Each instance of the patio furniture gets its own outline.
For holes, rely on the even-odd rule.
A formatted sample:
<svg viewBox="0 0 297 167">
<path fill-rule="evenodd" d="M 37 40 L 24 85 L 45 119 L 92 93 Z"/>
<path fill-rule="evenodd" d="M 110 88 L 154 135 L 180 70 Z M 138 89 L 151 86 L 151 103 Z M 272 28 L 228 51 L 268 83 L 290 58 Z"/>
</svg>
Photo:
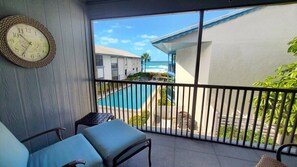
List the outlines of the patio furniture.
<svg viewBox="0 0 297 167">
<path fill-rule="evenodd" d="M 71 137 L 67 139 L 56 143 L 40 150 L 31 154 L 30 155 L 28 149 L 7 129 L 0 121 L 0 132 L 1 136 L 0 141 L 0 166 L 3 167 L 40 167 L 38 166 L 47 167 L 62 166 L 69 163 L 74 160 L 77 160 L 77 163 L 83 163 L 83 161 L 79 161 L 80 158 L 87 162 L 87 166 L 94 166 L 103 167 L 103 160 L 93 147 L 83 135 L 76 135 Z M 56 128 L 51 130 L 35 135 L 23 141 L 24 142 L 44 134 L 55 131 L 58 135 L 61 140 L 61 137 L 59 132 L 63 128 Z"/>
<path fill-rule="evenodd" d="M 113 167 L 118 165 L 131 157 L 147 147 L 149 147 L 148 159 L 149 161 L 149 166 L 151 166 L 151 139 L 146 139 L 146 135 L 142 132 L 126 124 L 120 120 L 115 120 L 108 122 L 95 126 L 88 128 L 83 131 L 83 135 L 85 136 L 101 155 L 103 159 L 104 163 L 107 167 Z"/>
<path fill-rule="evenodd" d="M 80 125 L 92 126 L 100 124 L 107 121 L 115 119 L 114 118 L 114 116 L 110 113 L 92 113 L 92 112 L 88 114 L 82 118 L 76 121 L 75 122 L 75 134 L 77 134 L 77 131 L 78 125 L 82 124 Z"/>
<path fill-rule="evenodd" d="M 88 136 L 89 140 L 81 134 L 78 134 L 61 141 L 30 154 L 28 150 L 5 126 L 0 121 L 0 132 L 1 136 L 0 141 L 0 166 L 6 167 L 61 167 L 80 166 L 84 164 L 87 167 L 100 167 L 109 166 L 103 163 L 111 161 L 116 163 L 111 164 L 114 166 L 126 160 L 147 147 L 151 148 L 150 139 L 146 139 L 145 134 L 137 130 L 118 120 L 114 120 L 106 123 L 91 127 L 91 130 L 85 129 L 85 132 Z M 51 132 L 56 132 L 59 138 L 62 139 L 60 132 L 64 128 L 55 128 L 33 136 L 21 142 L 25 142 L 41 135 Z M 112 134 L 116 133 L 120 133 L 121 137 L 114 138 L 110 135 L 102 136 L 99 132 L 104 132 Z M 110 128 L 118 128 L 126 131 L 120 131 Z M 103 148 L 104 149 L 97 149 L 101 143 Z M 93 142 L 88 142 L 91 138 Z M 96 140 L 97 136 L 100 140 Z M 124 126 L 123 128 L 118 126 Z M 103 160 L 103 155 L 105 159 Z"/>
<path fill-rule="evenodd" d="M 285 144 L 279 147 L 276 153 L 276 159 L 270 157 L 265 155 L 262 156 L 260 160 L 256 166 L 257 167 L 288 167 L 285 164 L 281 163 L 281 154 L 283 150 L 284 149 L 288 147 L 297 147 L 297 144 L 290 143 L 292 144 Z"/>
</svg>

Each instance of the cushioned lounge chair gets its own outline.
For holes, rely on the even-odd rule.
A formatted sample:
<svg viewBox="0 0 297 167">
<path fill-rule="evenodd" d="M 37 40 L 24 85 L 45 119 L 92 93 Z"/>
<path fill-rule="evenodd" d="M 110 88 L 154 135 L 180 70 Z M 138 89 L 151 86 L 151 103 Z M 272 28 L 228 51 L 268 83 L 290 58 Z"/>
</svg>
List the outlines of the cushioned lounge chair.
<svg viewBox="0 0 297 167">
<path fill-rule="evenodd" d="M 149 158 L 149 166 L 151 166 L 151 162 L 150 158 L 151 152 L 151 139 L 146 139 L 146 135 L 142 132 L 134 128 L 132 128 L 119 120 L 115 120 L 88 128 L 83 131 L 83 135 L 87 138 L 100 154 L 104 161 L 104 164 L 109 167 L 118 165 L 145 148 L 149 146 L 148 160 Z"/>
<path fill-rule="evenodd" d="M 25 146 L 0 122 L 0 167 L 45 167 L 78 166 L 93 167 L 116 166 L 147 147 L 149 147 L 149 165 L 151 166 L 150 154 L 151 146 L 151 139 L 146 139 L 145 134 L 131 127 L 119 120 L 114 120 L 87 129 L 82 133 L 86 135 L 79 134 L 58 142 L 31 154 L 29 152 Z M 38 134 L 21 142 L 24 142 L 44 134 L 55 131 L 60 139 L 62 139 L 60 133 L 63 128 L 57 128 Z"/>
</svg>

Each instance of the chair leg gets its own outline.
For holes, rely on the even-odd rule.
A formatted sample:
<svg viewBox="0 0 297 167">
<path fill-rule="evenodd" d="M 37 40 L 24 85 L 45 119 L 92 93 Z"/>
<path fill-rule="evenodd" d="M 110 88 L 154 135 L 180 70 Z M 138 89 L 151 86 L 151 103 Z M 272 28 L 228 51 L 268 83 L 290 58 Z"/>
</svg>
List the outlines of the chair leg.
<svg viewBox="0 0 297 167">
<path fill-rule="evenodd" d="M 77 133 L 78 124 L 76 123 L 75 123 L 75 136 Z"/>
<path fill-rule="evenodd" d="M 149 140 L 149 150 L 148 157 L 149 163 L 149 167 L 151 167 L 152 163 L 151 162 L 151 140 Z"/>
</svg>

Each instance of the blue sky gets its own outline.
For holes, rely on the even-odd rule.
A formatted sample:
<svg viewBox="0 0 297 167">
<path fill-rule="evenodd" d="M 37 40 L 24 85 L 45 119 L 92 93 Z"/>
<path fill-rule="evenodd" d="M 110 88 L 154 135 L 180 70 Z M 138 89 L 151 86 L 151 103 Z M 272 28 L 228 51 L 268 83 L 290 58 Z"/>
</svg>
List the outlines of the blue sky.
<svg viewBox="0 0 297 167">
<path fill-rule="evenodd" d="M 167 55 L 158 49 L 153 46 L 149 41 L 154 39 L 179 30 L 193 25 L 198 23 L 199 16 L 199 12 L 190 12 L 186 13 L 172 14 L 138 17 L 103 20 L 98 20 L 94 21 L 94 34 L 95 44 L 110 47 L 127 51 L 139 56 L 146 52 L 150 54 L 152 61 L 167 61 L 168 59 Z M 216 11 L 209 11 L 205 13 L 204 21 L 207 21 L 234 11 L 235 10 L 218 10 Z"/>
</svg>

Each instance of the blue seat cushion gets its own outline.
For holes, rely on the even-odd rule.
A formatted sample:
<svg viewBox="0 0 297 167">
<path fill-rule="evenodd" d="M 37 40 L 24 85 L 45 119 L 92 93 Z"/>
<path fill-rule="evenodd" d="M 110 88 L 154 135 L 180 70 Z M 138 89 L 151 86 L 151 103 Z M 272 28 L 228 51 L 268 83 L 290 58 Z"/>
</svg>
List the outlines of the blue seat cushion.
<svg viewBox="0 0 297 167">
<path fill-rule="evenodd" d="M 79 134 L 74 136 L 73 136 L 62 141 L 49 146 L 31 154 L 29 158 L 28 167 L 60 167 L 74 160 L 84 160 L 86 161 L 86 165 L 76 165 L 79 167 L 103 167 L 103 161 L 99 154 L 97 152 L 87 140 L 83 135 Z"/>
<path fill-rule="evenodd" d="M 29 156 L 29 152 L 25 146 L 20 142 L 19 141 L 0 121 L 0 167 L 26 167 Z"/>
<path fill-rule="evenodd" d="M 124 150 L 130 146 L 140 141 L 142 141 L 146 139 L 146 135 L 142 132 L 128 125 L 120 120 L 112 120 L 112 121 L 104 123 L 88 128 L 83 131 L 84 136 L 87 138 L 100 154 L 103 159 L 106 166 L 112 166 L 114 157 L 115 157 Z M 125 157 L 130 155 L 128 154 L 132 154 L 135 149 L 133 149 L 132 152 L 128 152 L 125 156 Z"/>
</svg>

